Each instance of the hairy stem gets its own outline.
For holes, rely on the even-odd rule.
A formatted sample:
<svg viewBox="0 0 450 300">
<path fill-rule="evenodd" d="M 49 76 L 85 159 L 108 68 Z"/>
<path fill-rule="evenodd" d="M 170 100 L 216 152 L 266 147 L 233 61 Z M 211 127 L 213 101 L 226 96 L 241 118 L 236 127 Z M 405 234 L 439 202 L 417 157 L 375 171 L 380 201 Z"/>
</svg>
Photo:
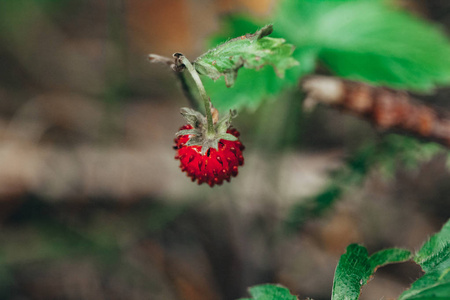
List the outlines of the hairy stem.
<svg viewBox="0 0 450 300">
<path fill-rule="evenodd" d="M 177 65 L 177 61 L 179 61 L 179 57 L 171 58 L 162 56 L 155 54 L 148 54 L 148 60 L 152 63 L 161 63 L 165 64 L 169 66 L 174 70 L 177 77 L 181 85 L 182 90 L 184 95 L 187 99 L 191 107 L 198 111 L 199 108 L 199 102 L 197 98 L 193 94 L 185 76 L 184 70 L 184 66 L 180 65 Z"/>
<path fill-rule="evenodd" d="M 200 104 L 198 100 L 193 94 L 186 79 L 185 74 L 184 72 L 176 72 L 177 77 L 179 80 L 180 81 L 182 90 L 184 95 L 187 99 L 190 105 L 193 109 L 198 110 Z"/>
<path fill-rule="evenodd" d="M 185 65 L 187 69 L 190 73 L 193 79 L 196 84 L 199 91 L 199 93 L 204 103 L 205 108 L 205 112 L 207 119 L 208 128 L 207 129 L 207 133 L 211 135 L 214 135 L 214 126 L 211 111 L 211 104 L 210 99 L 207 94 L 205 90 L 201 80 L 197 72 L 193 66 L 186 57 L 180 55 L 179 59 L 181 63 Z"/>
</svg>

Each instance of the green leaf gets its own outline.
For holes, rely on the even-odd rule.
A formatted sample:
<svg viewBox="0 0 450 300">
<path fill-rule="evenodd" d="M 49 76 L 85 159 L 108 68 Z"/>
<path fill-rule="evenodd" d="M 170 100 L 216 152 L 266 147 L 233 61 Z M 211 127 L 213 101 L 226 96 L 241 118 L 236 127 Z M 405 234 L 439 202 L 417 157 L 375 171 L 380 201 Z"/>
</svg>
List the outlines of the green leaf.
<svg viewBox="0 0 450 300">
<path fill-rule="evenodd" d="M 415 262 L 419 264 L 426 273 L 420 278 L 412 284 L 411 288 L 400 295 L 399 300 L 420 300 L 435 299 L 439 300 L 450 299 L 450 221 L 447 221 L 440 232 L 431 237 L 422 247 L 417 253 L 414 258 Z"/>
<path fill-rule="evenodd" d="M 298 297 L 291 294 L 288 289 L 280 285 L 266 284 L 255 286 L 248 289 L 250 294 L 252 298 L 242 298 L 239 300 L 298 300 Z"/>
<path fill-rule="evenodd" d="M 416 255 L 414 259 L 422 268 L 426 272 L 433 271 L 437 269 L 439 270 L 443 268 L 450 268 L 450 221 L 448 221 L 443 227 L 440 232 L 432 236 L 422 247 Z"/>
<path fill-rule="evenodd" d="M 338 300 L 342 299 L 347 300 L 358 299 L 361 291 L 362 286 L 366 284 L 377 268 L 386 264 L 406 261 L 411 258 L 411 253 L 407 250 L 393 248 L 380 251 L 369 257 L 366 247 L 355 244 L 347 246 L 347 252 L 341 256 L 335 272 L 332 294 L 332 300 Z"/>
<path fill-rule="evenodd" d="M 299 64 L 292 56 L 294 48 L 289 44 L 285 44 L 285 39 L 267 37 L 272 31 L 272 25 L 267 25 L 253 34 L 247 34 L 230 40 L 210 50 L 195 60 L 194 65 L 196 69 L 200 74 L 205 75 L 214 80 L 216 80 L 223 75 L 227 86 L 230 87 L 234 84 L 239 69 L 243 67 L 253 69 L 260 69 L 266 65 L 271 65 L 279 77 L 283 77 L 286 69 L 288 69 Z"/>
<path fill-rule="evenodd" d="M 352 244 L 347 247 L 347 252 L 341 256 L 335 272 L 332 294 L 332 300 L 345 299 L 358 299 L 361 287 L 366 283 L 371 273 L 371 269 L 369 263 L 367 249 L 361 245 Z"/>
<path fill-rule="evenodd" d="M 300 77 L 305 74 L 309 73 L 314 69 L 317 55 L 312 48 L 310 49 L 294 50 L 293 57 L 300 65 L 286 70 L 284 78 L 278 77 L 273 68 L 266 66 L 258 70 L 242 68 L 239 72 L 239 78 L 231 88 L 227 88 L 223 77 L 214 82 L 205 76 L 202 78 L 205 88 L 215 107 L 221 111 L 226 111 L 230 109 L 245 109 L 253 110 L 257 109 L 264 100 L 273 99 L 286 88 L 297 88 L 297 84 Z M 221 27 L 225 29 L 218 35 L 212 38 L 210 43 L 212 46 L 225 41 L 228 36 L 238 36 L 250 32 L 260 27 L 255 21 L 241 16 L 234 16 L 224 21 Z"/>
<path fill-rule="evenodd" d="M 216 107 L 220 110 L 247 108 L 254 111 L 265 99 L 273 99 L 286 88 L 294 87 L 301 77 L 314 71 L 318 60 L 339 76 L 363 81 L 378 85 L 385 85 L 398 88 L 406 88 L 421 91 L 429 90 L 439 84 L 446 84 L 450 82 L 450 46 L 448 40 L 438 27 L 389 6 L 386 1 L 362 0 L 283 0 L 273 18 L 274 28 L 273 36 L 283 38 L 296 47 L 292 57 L 299 62 L 299 66 L 287 70 L 284 79 L 278 78 L 272 68 L 266 67 L 259 70 L 240 69 L 239 78 L 229 90 L 220 82 L 214 83 L 207 79 L 203 80 L 206 89 Z M 215 44 L 224 40 L 224 36 L 237 36 L 250 32 L 259 26 L 255 21 L 239 16 L 228 19 L 223 26 L 228 31 L 213 39 Z"/>
<path fill-rule="evenodd" d="M 272 68 L 266 66 L 259 70 L 243 69 L 239 70 L 239 78 L 231 88 L 227 88 L 222 78 L 215 82 L 206 78 L 202 79 L 206 90 L 216 108 L 220 111 L 226 111 L 230 109 L 236 109 L 238 110 L 246 108 L 252 111 L 256 110 L 264 100 L 273 99 L 279 95 L 285 88 L 297 88 L 296 85 L 300 76 L 305 73 L 309 73 L 302 67 L 297 67 L 287 70 L 284 79 L 278 77 Z M 311 65 L 302 63 L 302 66 Z M 305 56 L 305 61 L 308 59 Z"/>
<path fill-rule="evenodd" d="M 450 44 L 443 32 L 435 26 L 392 7 L 385 1 L 342 1 L 284 0 L 280 6 L 274 22 L 277 33 L 296 46 L 299 51 L 311 48 L 317 51 L 319 59 L 331 70 L 338 75 L 351 79 L 399 88 L 406 88 L 421 91 L 429 90 L 439 84 L 450 84 Z"/>
<path fill-rule="evenodd" d="M 373 274 L 379 267 L 386 265 L 386 264 L 402 262 L 409 260 L 411 257 L 411 252 L 407 250 L 403 249 L 393 248 L 382 250 L 372 254 L 369 258 L 369 263 Z"/>
</svg>

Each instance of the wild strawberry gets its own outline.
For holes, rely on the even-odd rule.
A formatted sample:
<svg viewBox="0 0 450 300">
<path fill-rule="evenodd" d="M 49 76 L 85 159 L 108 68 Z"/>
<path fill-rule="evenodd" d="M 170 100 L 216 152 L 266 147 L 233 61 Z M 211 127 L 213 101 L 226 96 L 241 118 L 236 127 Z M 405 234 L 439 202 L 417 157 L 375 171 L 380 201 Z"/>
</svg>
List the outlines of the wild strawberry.
<svg viewBox="0 0 450 300">
<path fill-rule="evenodd" d="M 238 167 L 244 163 L 242 152 L 245 148 L 239 140 L 239 132 L 233 128 L 229 128 L 233 114 L 230 114 L 215 124 L 215 133 L 213 136 L 206 134 L 206 119 L 199 113 L 190 109 L 184 108 L 181 113 L 187 118 L 189 124 L 183 126 L 177 134 L 179 136 L 173 141 L 175 142 L 174 149 L 178 151 L 175 158 L 180 160 L 180 168 L 190 176 L 193 181 L 197 180 L 198 184 L 207 183 L 212 187 L 216 184 L 221 185 L 224 180 L 229 181 L 231 177 L 238 175 Z"/>
</svg>

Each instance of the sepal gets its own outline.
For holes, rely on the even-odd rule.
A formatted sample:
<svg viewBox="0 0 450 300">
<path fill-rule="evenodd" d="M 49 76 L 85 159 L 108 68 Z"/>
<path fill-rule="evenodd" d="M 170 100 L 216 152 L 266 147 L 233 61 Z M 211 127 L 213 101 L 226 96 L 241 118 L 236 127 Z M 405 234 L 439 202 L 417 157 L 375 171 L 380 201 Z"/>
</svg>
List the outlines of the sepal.
<svg viewBox="0 0 450 300">
<path fill-rule="evenodd" d="M 221 139 L 231 141 L 237 141 L 238 139 L 237 137 L 231 134 L 227 133 L 223 133 L 219 135 L 218 136 L 219 141 Z"/>
<path fill-rule="evenodd" d="M 201 127 L 204 124 L 206 124 L 206 118 L 199 112 L 189 108 L 183 107 L 185 108 L 181 108 L 180 112 L 186 120 L 192 127 L 197 128 Z"/>
<path fill-rule="evenodd" d="M 219 148 L 219 144 L 218 146 L 219 140 L 220 139 L 211 139 L 213 140 L 208 140 L 204 141 L 203 146 L 202 144 L 201 154 L 204 155 L 206 154 L 208 150 L 212 148 L 218 150 Z"/>
<path fill-rule="evenodd" d="M 219 140 L 236 141 L 239 139 L 232 134 L 227 133 L 227 131 L 231 125 L 232 119 L 237 116 L 237 112 L 235 110 L 231 110 L 214 125 L 214 130 L 213 134 L 207 133 L 207 119 L 201 113 L 189 108 L 182 108 L 181 113 L 191 127 L 190 129 L 183 129 L 177 132 L 175 136 L 190 136 L 185 145 L 188 146 L 201 146 L 201 154 L 205 155 L 208 151 L 211 148 L 219 150 Z"/>
<path fill-rule="evenodd" d="M 219 120 L 215 126 L 216 132 L 220 134 L 221 133 L 226 133 L 227 129 L 231 126 L 232 119 L 236 117 L 237 115 L 237 114 L 236 110 L 230 110 L 230 112 L 226 114 L 223 118 Z"/>
<path fill-rule="evenodd" d="M 201 131 L 197 129 L 190 129 L 186 130 L 181 130 L 176 133 L 176 136 L 188 135 L 192 135 L 196 136 L 201 135 Z"/>
<path fill-rule="evenodd" d="M 202 136 L 193 136 L 186 142 L 186 146 L 202 146 L 204 143 Z"/>
</svg>

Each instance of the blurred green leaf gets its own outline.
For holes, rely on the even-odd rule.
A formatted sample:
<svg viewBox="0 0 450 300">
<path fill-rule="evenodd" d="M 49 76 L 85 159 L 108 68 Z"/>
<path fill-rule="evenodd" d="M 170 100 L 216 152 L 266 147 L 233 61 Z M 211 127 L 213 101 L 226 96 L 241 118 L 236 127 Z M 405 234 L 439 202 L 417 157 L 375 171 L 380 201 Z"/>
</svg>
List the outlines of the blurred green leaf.
<svg viewBox="0 0 450 300">
<path fill-rule="evenodd" d="M 288 289 L 282 286 L 278 285 L 267 284 L 263 284 L 249 288 L 249 293 L 252 298 L 243 298 L 240 300 L 294 300 L 298 300 L 298 298 L 290 293 Z"/>
<path fill-rule="evenodd" d="M 434 156 L 447 151 L 444 147 L 438 144 L 423 142 L 411 137 L 394 134 L 383 135 L 381 140 L 375 140 L 365 143 L 352 153 L 351 153 L 342 167 L 332 173 L 330 177 L 330 182 L 324 189 L 314 196 L 300 201 L 291 208 L 286 221 L 287 230 L 292 229 L 296 230 L 302 226 L 304 222 L 312 218 L 319 216 L 328 209 L 341 197 L 343 193 L 362 184 L 369 172 L 375 169 L 379 171 L 387 178 L 392 178 L 399 167 L 404 167 L 410 169 L 417 169 L 423 163 L 430 160 Z M 450 167 L 450 154 L 447 160 Z"/>
<path fill-rule="evenodd" d="M 214 105 L 219 111 L 227 111 L 230 109 L 240 109 L 244 107 L 252 110 L 256 109 L 265 97 L 279 93 L 283 84 L 281 79 L 277 77 L 274 71 L 269 67 L 264 67 L 258 71 L 247 69 L 242 69 L 239 73 L 239 80 L 236 81 L 233 87 L 227 89 L 223 77 L 215 82 L 207 78 L 203 79 L 204 86 Z"/>
<path fill-rule="evenodd" d="M 299 63 L 292 57 L 293 45 L 285 44 L 285 40 L 280 38 L 271 38 L 266 36 L 272 33 L 272 25 L 267 25 L 253 34 L 247 34 L 230 40 L 210 50 L 195 60 L 194 65 L 196 69 L 200 74 L 205 75 L 215 80 L 224 75 L 226 84 L 229 88 L 234 84 L 239 69 L 243 67 L 253 69 L 259 69 L 266 65 L 271 65 L 279 77 L 283 77 L 286 69 L 296 66 Z"/>
<path fill-rule="evenodd" d="M 332 300 L 338 300 L 343 299 L 345 300 L 358 299 L 363 285 L 367 283 L 369 279 L 378 267 L 391 263 L 403 262 L 411 258 L 411 253 L 407 250 L 393 248 L 380 251 L 369 257 L 366 248 L 356 244 L 352 244 L 347 247 L 346 253 L 342 255 L 337 266 L 333 283 Z"/>
<path fill-rule="evenodd" d="M 280 80 L 272 70 L 264 68 L 259 72 L 242 70 L 232 90 L 228 89 L 220 82 L 214 84 L 205 79 L 206 88 L 216 106 L 222 110 L 247 108 L 256 109 L 264 99 L 275 97 L 287 87 L 293 87 L 301 77 L 314 71 L 317 61 L 321 62 L 337 75 L 351 79 L 363 81 L 373 84 L 423 91 L 429 90 L 440 84 L 450 83 L 450 45 L 446 36 L 434 25 L 392 7 L 385 1 L 347 0 L 334 1 L 328 0 L 319 1 L 307 0 L 286 0 L 281 2 L 273 19 L 274 27 L 273 37 L 283 37 L 296 47 L 293 56 L 301 65 L 288 70 L 286 77 Z M 225 41 L 225 37 L 242 35 L 260 26 L 255 21 L 239 16 L 228 19 L 224 26 L 227 30 L 212 40 L 216 43 Z"/>
<path fill-rule="evenodd" d="M 441 231 L 430 238 L 422 247 L 414 257 L 415 262 L 419 264 L 425 272 L 425 275 L 420 278 L 412 284 L 411 288 L 400 295 L 399 300 L 409 300 L 446 299 L 450 299 L 450 219 L 443 227 Z"/>
<path fill-rule="evenodd" d="M 274 24 L 277 33 L 285 38 L 296 46 L 299 52 L 315 50 L 320 60 L 336 74 L 350 79 L 366 81 L 375 84 L 421 91 L 430 90 L 438 84 L 446 84 L 450 82 L 450 44 L 444 34 L 435 26 L 389 6 L 385 1 L 368 1 L 362 0 L 342 1 L 284 0 L 280 6 Z"/>
</svg>

